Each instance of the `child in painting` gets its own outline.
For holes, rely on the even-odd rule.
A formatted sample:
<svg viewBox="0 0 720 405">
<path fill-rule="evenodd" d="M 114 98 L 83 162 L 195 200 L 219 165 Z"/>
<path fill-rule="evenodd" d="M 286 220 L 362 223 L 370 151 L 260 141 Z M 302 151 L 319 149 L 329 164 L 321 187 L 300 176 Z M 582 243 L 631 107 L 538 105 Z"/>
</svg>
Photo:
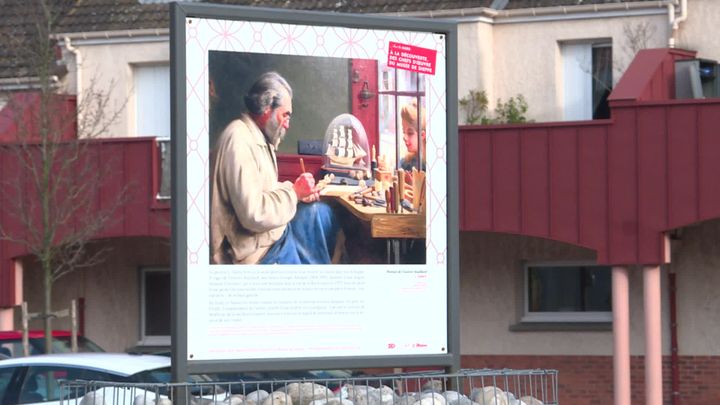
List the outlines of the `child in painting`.
<svg viewBox="0 0 720 405">
<path fill-rule="evenodd" d="M 418 117 L 418 113 L 417 100 L 414 100 L 402 106 L 401 111 L 401 123 L 403 134 L 403 140 L 407 149 L 407 153 L 400 161 L 400 168 L 404 169 L 406 173 L 406 183 L 411 184 L 412 180 L 411 174 L 413 167 L 419 170 L 425 170 L 426 162 L 426 118 L 425 109 L 421 107 L 419 111 L 421 116 Z M 421 164 L 419 167 L 418 153 L 418 149 L 419 142 L 422 142 Z M 420 119 L 420 125 L 418 125 L 418 118 Z"/>
</svg>

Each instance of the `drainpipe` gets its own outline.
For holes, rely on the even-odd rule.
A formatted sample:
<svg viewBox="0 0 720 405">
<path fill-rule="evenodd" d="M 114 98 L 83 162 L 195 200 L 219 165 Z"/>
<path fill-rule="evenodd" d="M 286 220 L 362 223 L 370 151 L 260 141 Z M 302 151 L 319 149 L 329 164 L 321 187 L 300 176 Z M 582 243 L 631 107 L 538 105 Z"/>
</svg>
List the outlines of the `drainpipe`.
<svg viewBox="0 0 720 405">
<path fill-rule="evenodd" d="M 678 322 L 677 319 L 677 294 L 676 273 L 671 261 L 673 246 L 680 240 L 679 233 L 682 231 L 678 229 L 664 234 L 665 255 L 664 262 L 668 271 L 668 284 L 669 306 L 671 353 L 670 363 L 671 379 L 671 400 L 672 405 L 680 405 L 679 370 L 679 355 L 677 331 Z"/>
<path fill-rule="evenodd" d="M 677 326 L 677 313 L 676 296 L 677 292 L 676 281 L 676 274 L 671 265 L 669 266 L 668 279 L 670 320 L 671 344 L 671 391 L 672 405 L 679 405 L 680 401 L 679 378 L 679 360 L 678 349 Z"/>
<path fill-rule="evenodd" d="M 645 332 L 645 404 L 650 405 L 658 405 L 663 403 L 662 374 L 662 336 L 661 293 L 661 269 L 659 265 L 642 265 L 643 281 L 643 300 Z"/>
<path fill-rule="evenodd" d="M 64 45 L 66 49 L 74 55 L 75 59 L 76 75 L 75 73 L 76 87 L 76 98 L 77 120 L 78 132 L 80 132 L 82 125 L 83 103 L 82 90 L 83 92 L 82 81 L 82 55 L 79 49 L 73 46 L 69 37 L 65 35 L 64 40 Z M 82 134 L 78 133 L 78 137 Z"/>
<path fill-rule="evenodd" d="M 676 35 L 679 28 L 679 24 L 687 20 L 688 13 L 687 8 L 687 0 L 680 0 L 680 16 L 678 17 L 675 16 L 675 2 L 668 2 L 668 15 L 670 27 L 670 33 L 668 41 L 668 48 L 675 48 L 676 44 Z"/>
</svg>

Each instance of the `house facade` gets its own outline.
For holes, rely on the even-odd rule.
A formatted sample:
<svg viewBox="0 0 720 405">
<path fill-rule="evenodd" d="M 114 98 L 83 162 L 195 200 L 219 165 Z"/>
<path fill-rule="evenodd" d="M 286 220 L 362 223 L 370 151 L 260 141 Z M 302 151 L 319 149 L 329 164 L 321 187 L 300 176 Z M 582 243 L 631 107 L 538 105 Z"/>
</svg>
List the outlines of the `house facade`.
<svg viewBox="0 0 720 405">
<path fill-rule="evenodd" d="M 457 20 L 459 36 L 458 93 L 461 98 L 474 89 L 487 92 L 490 114 L 497 103 L 522 94 L 529 106 L 528 117 L 537 123 L 524 126 L 460 127 L 461 159 L 461 350 L 463 367 L 552 368 L 560 370 L 560 402 L 586 404 L 615 397 L 615 403 L 657 403 L 657 384 L 648 386 L 660 374 L 662 403 L 702 404 L 720 396 L 713 383 L 720 374 L 720 299 L 712 293 L 718 283 L 720 227 L 712 181 L 719 173 L 712 161 L 717 130 L 714 101 L 684 102 L 674 100 L 674 72 L 663 58 L 720 60 L 720 42 L 712 32 L 720 17 L 720 5 L 714 0 L 662 1 L 489 1 L 392 3 L 382 6 L 296 2 L 295 8 Z M 81 98 L 87 88 L 101 89 L 111 96 L 109 106 L 119 117 L 104 135 L 124 159 L 124 180 L 143 185 L 133 206 L 123 211 L 121 224 L 99 236 L 100 247 L 110 247 L 107 260 L 94 268 L 73 273 L 56 282 L 54 301 L 61 308 L 72 298 L 83 298 L 83 333 L 109 350 L 149 350 L 169 344 L 169 283 L 170 251 L 169 208 L 162 185 L 162 146 L 169 137 L 169 54 L 166 4 L 120 0 L 113 2 L 83 2 L 55 33 L 67 73 L 60 81 L 68 93 Z M 12 306 L 27 300 L 34 311 L 42 304 L 38 267 L 26 253 L 3 245 L 0 263 L 4 287 L 0 328 L 13 328 Z M 643 56 L 633 67 L 632 76 L 624 76 L 639 49 L 670 47 L 695 51 Z M 644 197 L 624 198 L 657 182 L 665 184 Z M 652 213 L 652 226 L 640 225 L 643 211 Z M 8 75 L 1 83 L 16 91 L 18 82 Z M 627 291 L 625 302 L 619 300 L 618 287 Z M 689 180 L 672 173 L 696 173 Z M 620 306 L 625 308 L 623 319 L 617 320 Z M 625 175 L 636 182 L 621 183 Z M 649 349 L 655 362 L 647 363 Z M 643 159 L 651 162 L 644 173 Z"/>
</svg>

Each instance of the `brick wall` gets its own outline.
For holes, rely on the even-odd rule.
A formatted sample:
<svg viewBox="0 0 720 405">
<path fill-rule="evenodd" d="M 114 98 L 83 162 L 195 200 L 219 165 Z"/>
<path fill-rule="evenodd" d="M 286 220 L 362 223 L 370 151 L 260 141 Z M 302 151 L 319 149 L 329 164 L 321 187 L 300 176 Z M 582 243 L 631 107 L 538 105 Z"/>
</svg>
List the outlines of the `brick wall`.
<svg viewBox="0 0 720 405">
<path fill-rule="evenodd" d="M 534 368 L 555 369 L 559 371 L 559 397 L 561 405 L 604 405 L 611 404 L 613 399 L 613 362 L 611 356 L 505 356 L 463 355 L 462 360 L 462 368 L 502 368 L 523 369 Z M 686 405 L 717 403 L 720 399 L 720 356 L 681 356 L 679 360 L 679 404 Z M 631 392 L 633 404 L 644 404 L 644 358 L 640 356 L 631 356 Z M 663 394 L 664 404 L 672 404 L 670 361 L 670 357 L 663 357 Z"/>
</svg>

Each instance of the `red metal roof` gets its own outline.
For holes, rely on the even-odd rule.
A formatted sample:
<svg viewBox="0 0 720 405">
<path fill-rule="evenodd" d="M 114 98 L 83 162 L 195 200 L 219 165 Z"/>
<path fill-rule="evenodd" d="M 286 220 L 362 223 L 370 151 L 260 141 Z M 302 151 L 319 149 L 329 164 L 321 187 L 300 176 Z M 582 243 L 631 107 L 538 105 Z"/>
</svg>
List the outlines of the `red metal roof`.
<svg viewBox="0 0 720 405">
<path fill-rule="evenodd" d="M 39 141 L 39 108 L 41 97 L 38 91 L 11 92 L 6 102 L 0 111 L 0 143 L 9 143 L 16 142 L 20 139 L 26 142 Z M 63 125 L 57 125 L 58 128 L 62 128 L 63 132 L 54 137 L 58 140 L 68 140 L 77 138 L 76 107 L 76 96 L 68 95 L 54 95 L 47 103 L 47 108 L 52 110 L 51 114 L 60 122 L 67 123 Z"/>
<path fill-rule="evenodd" d="M 663 232 L 694 223 L 720 217 L 720 188 L 716 185 L 720 172 L 720 99 L 704 100 L 669 100 L 673 93 L 674 59 L 691 57 L 692 53 L 666 49 L 641 52 L 611 95 L 612 120 L 496 126 L 467 126 L 460 129 L 460 148 L 461 230 L 503 232 L 553 239 L 594 249 L 600 264 L 656 264 L 664 262 L 665 252 Z"/>
<path fill-rule="evenodd" d="M 91 165 L 101 172 L 112 173 L 112 177 L 107 177 L 96 192 L 97 198 L 95 209 L 111 205 L 113 199 L 117 199 L 122 190 L 126 190 L 125 201 L 115 212 L 116 221 L 112 221 L 93 237 L 96 239 L 143 236 L 170 237 L 170 228 L 169 205 L 156 199 L 159 189 L 160 160 L 158 146 L 155 138 L 110 138 L 91 142 L 85 151 L 84 164 Z M 30 254 L 24 245 L 6 240 L 0 240 L 0 307 L 9 307 L 15 304 L 15 275 L 13 259 Z M 22 179 L 26 176 L 18 159 L 18 154 L 11 146 L 0 143 L 0 206 L 10 206 L 9 201 L 17 191 L 14 185 L 18 184 L 16 178 Z M 13 214 L 12 209 L 1 209 L 0 214 L 0 222 L 11 235 L 21 240 L 28 230 Z M 67 225 L 71 228 L 84 218 L 73 218 Z M 27 186 L 26 192 L 31 193 L 33 188 Z"/>
</svg>

